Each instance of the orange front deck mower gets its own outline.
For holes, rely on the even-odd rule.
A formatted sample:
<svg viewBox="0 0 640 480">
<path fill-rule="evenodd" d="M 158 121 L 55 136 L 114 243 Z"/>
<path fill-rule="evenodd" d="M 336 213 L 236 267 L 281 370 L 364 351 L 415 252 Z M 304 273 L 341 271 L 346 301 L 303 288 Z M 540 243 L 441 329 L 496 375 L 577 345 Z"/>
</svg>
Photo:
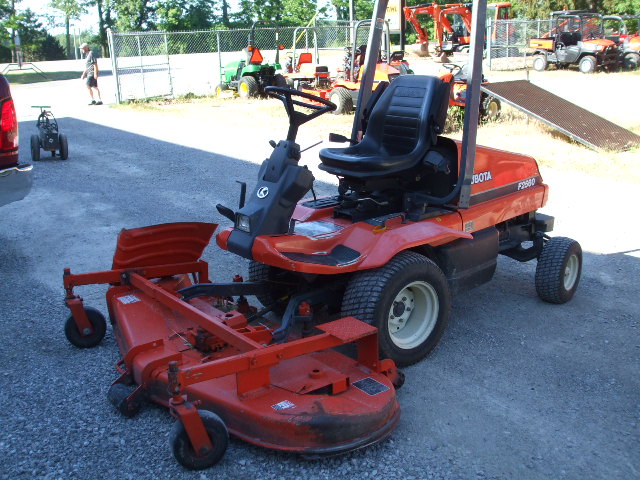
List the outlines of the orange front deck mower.
<svg viewBox="0 0 640 480">
<path fill-rule="evenodd" d="M 290 121 L 286 140 L 270 142 L 274 150 L 261 166 L 254 191 L 248 196 L 243 184 L 237 211 L 218 204 L 218 211 L 234 224 L 216 235 L 218 247 L 250 260 L 248 282 L 238 276 L 228 283 L 211 282 L 202 253 L 218 226 L 205 223 L 174 223 L 121 231 L 110 271 L 78 274 L 65 270 L 66 303 L 72 313 L 64 327 L 68 341 L 79 347 L 91 347 L 102 341 L 107 325 L 102 314 L 84 305 L 74 288 L 96 283 L 109 285 L 106 295 L 109 316 L 122 358 L 116 365 L 119 375 L 109 390 L 110 401 L 124 416 L 133 416 L 146 399 L 168 407 L 176 420 L 170 439 L 175 459 L 189 469 L 207 468 L 220 460 L 226 450 L 229 433 L 255 445 L 312 456 L 345 452 L 384 440 L 399 423 L 400 412 L 395 393 L 404 380 L 397 368 L 419 362 L 435 348 L 446 327 L 451 308 L 451 294 L 492 280 L 499 253 L 521 262 L 537 260 L 535 284 L 540 299 L 553 303 L 569 302 L 578 287 L 583 259 L 579 243 L 571 239 L 549 236 L 554 218 L 536 212 L 547 202 L 548 192 L 534 158 L 475 145 L 480 99 L 482 48 L 484 37 L 485 1 L 474 6 L 474 54 L 470 67 L 463 142 L 442 137 L 453 77 L 405 75 L 372 90 L 382 28 L 371 27 L 363 80 L 351 137 L 332 136 L 350 143 L 346 148 L 324 148 L 320 153 L 320 168 L 338 177 L 337 195 L 316 198 L 312 171 L 299 163 L 302 151 L 296 140 L 298 127 L 337 107 L 325 98 L 283 87 L 267 87 L 264 91 L 283 102 Z M 383 18 L 387 1 L 378 0 L 373 18 Z M 264 305 L 260 311 L 246 300 L 253 295 Z"/>
</svg>

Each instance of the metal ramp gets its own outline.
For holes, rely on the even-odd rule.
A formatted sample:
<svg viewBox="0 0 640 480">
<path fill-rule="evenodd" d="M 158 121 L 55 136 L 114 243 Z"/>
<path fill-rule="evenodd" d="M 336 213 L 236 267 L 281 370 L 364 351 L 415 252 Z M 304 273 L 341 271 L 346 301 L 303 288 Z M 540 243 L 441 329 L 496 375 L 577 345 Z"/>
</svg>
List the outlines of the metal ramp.
<svg viewBox="0 0 640 480">
<path fill-rule="evenodd" d="M 604 150 L 621 151 L 640 146 L 640 136 L 541 88 L 525 80 L 517 80 L 485 84 L 481 86 L 482 90 L 530 116 L 563 133 L 579 143 L 596 150 Z"/>
</svg>

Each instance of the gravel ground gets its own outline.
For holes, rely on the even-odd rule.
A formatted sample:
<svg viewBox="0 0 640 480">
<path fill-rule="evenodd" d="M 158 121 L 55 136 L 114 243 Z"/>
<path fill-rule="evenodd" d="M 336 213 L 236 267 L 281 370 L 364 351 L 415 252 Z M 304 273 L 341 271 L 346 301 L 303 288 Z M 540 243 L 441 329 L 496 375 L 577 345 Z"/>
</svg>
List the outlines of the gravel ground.
<svg viewBox="0 0 640 480">
<path fill-rule="evenodd" d="M 408 381 L 398 394 L 403 416 L 399 427 L 387 441 L 370 448 L 333 458 L 311 461 L 262 449 L 234 440 L 220 464 L 205 472 L 187 472 L 176 464 L 167 445 L 172 419 L 166 410 L 149 404 L 135 419 L 122 419 L 106 400 L 107 388 L 116 375 L 113 365 L 119 358 L 115 340 L 110 330 L 100 347 L 83 351 L 68 345 L 61 328 L 69 313 L 63 303 L 62 269 L 82 272 L 108 269 L 119 229 L 173 221 L 212 221 L 228 225 L 214 209 L 216 203 L 234 204 L 238 189 L 234 179 L 253 179 L 259 162 L 268 154 L 266 139 L 285 135 L 279 123 L 269 132 L 231 129 L 232 105 L 213 110 L 210 121 L 191 122 L 185 117 L 84 106 L 81 86 L 74 81 L 13 87 L 21 122 L 21 156 L 29 158 L 28 144 L 35 116 L 29 105 L 49 102 L 69 139 L 70 158 L 65 162 L 45 158 L 36 166 L 33 192 L 23 201 L 2 207 L 0 266 L 2 282 L 0 289 L 0 356 L 3 399 L 0 479 L 161 478 L 358 479 L 371 478 L 434 479 L 628 479 L 640 477 L 640 307 L 639 292 L 640 256 L 637 221 L 626 210 L 637 203 L 637 184 L 548 169 L 542 172 L 552 191 L 546 212 L 556 216 L 556 233 L 579 239 L 585 252 L 583 277 L 575 299 L 563 306 L 545 304 L 536 297 L 533 281 L 535 266 L 501 258 L 494 281 L 455 298 L 451 321 L 440 345 L 427 360 L 404 370 Z M 245 261 L 210 246 L 205 253 L 215 280 L 228 281 L 234 273 L 246 271 Z M 88 287 L 78 290 L 88 304 L 105 311 L 104 287 Z M 302 127 L 305 146 L 314 128 Z M 305 160 L 315 164 L 315 149 L 305 153 Z M 321 183 L 319 193 L 329 193 L 333 186 Z M 104 81 L 105 99 L 111 86 Z"/>
</svg>

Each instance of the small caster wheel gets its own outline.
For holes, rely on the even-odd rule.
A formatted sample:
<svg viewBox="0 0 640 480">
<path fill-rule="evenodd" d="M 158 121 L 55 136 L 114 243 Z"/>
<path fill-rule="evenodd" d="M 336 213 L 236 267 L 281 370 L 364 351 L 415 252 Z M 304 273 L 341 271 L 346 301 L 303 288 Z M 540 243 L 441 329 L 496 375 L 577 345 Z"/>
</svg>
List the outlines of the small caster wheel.
<svg viewBox="0 0 640 480">
<path fill-rule="evenodd" d="M 141 405 L 137 400 L 127 401 L 128 396 L 132 393 L 133 390 L 125 385 L 120 383 L 116 383 L 110 387 L 107 396 L 109 401 L 118 411 L 122 415 L 127 418 L 132 418 L 140 411 Z"/>
<path fill-rule="evenodd" d="M 199 414 L 213 446 L 212 450 L 201 454 L 196 453 L 191 444 L 184 426 L 182 422 L 178 419 L 175 423 L 170 433 L 170 443 L 174 456 L 178 462 L 184 467 L 191 470 L 200 470 L 211 467 L 220 461 L 224 454 L 227 448 L 229 440 L 229 435 L 226 426 L 220 417 L 212 412 L 204 410 L 199 410 Z"/>
<path fill-rule="evenodd" d="M 105 317 L 97 310 L 90 307 L 85 307 L 84 310 L 92 326 L 93 332 L 85 334 L 80 332 L 72 315 L 66 321 L 64 330 L 66 338 L 70 343 L 79 348 L 90 348 L 95 346 L 101 342 L 106 332 L 106 324 Z"/>
</svg>

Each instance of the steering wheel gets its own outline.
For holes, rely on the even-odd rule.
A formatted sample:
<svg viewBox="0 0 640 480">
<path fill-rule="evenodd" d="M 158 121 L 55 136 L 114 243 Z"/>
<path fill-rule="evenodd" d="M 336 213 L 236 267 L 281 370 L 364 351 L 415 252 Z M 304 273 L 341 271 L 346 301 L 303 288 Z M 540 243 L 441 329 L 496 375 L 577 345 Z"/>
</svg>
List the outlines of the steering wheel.
<svg viewBox="0 0 640 480">
<path fill-rule="evenodd" d="M 445 63 L 441 65 L 448 70 L 454 76 L 462 70 L 462 67 L 459 65 L 451 63 Z"/>
<path fill-rule="evenodd" d="M 272 86 L 267 86 L 264 91 L 270 96 L 276 98 L 282 101 L 288 116 L 290 125 L 287 140 L 294 141 L 299 126 L 325 113 L 336 110 L 336 105 L 332 102 L 321 97 L 297 90 L 284 87 Z M 296 105 L 313 110 L 313 112 L 307 114 L 293 109 Z M 320 104 L 304 102 L 299 100 L 295 100 L 291 97 L 301 97 Z"/>
</svg>

